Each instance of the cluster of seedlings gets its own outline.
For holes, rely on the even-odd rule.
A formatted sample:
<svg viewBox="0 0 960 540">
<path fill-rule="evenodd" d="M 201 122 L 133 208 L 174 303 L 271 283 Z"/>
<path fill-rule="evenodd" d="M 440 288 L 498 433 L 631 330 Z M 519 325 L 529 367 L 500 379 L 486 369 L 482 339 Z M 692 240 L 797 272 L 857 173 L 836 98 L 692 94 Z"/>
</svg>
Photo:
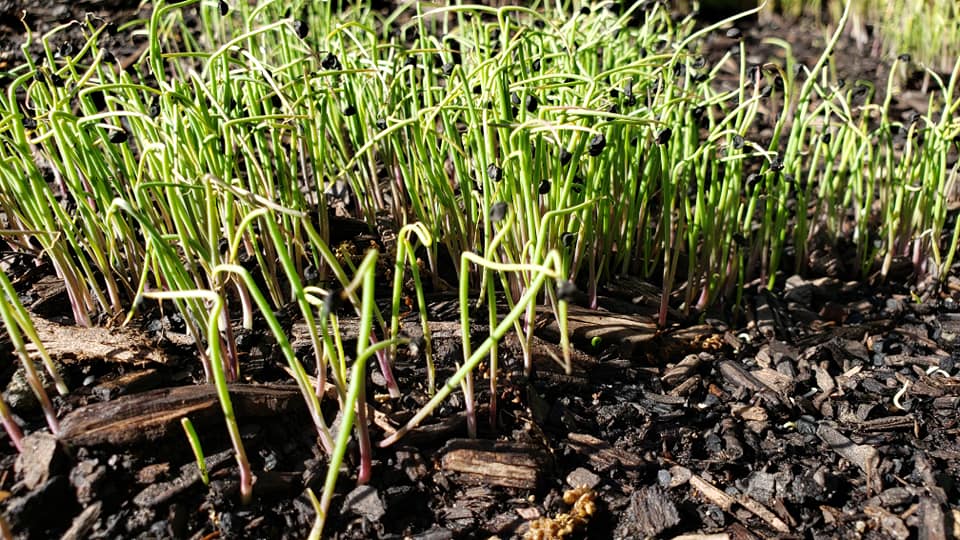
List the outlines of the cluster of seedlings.
<svg viewBox="0 0 960 540">
<path fill-rule="evenodd" d="M 372 446 L 362 405 L 367 362 L 374 359 L 393 397 L 402 393 L 390 371 L 398 349 L 409 341 L 398 332 L 400 307 L 409 274 L 424 327 L 432 399 L 408 424 L 379 444 L 393 444 L 459 388 L 464 392 L 470 433 L 476 433 L 473 370 L 485 360 L 491 368 L 491 415 L 495 414 L 497 341 L 517 331 L 527 367 L 538 305 L 548 304 L 564 329 L 567 304 L 580 290 L 595 304 L 599 282 L 618 274 L 634 274 L 663 286 L 659 323 L 664 326 L 671 306 L 692 314 L 717 306 L 736 314 L 745 285 L 758 281 L 775 288 L 784 272 L 806 271 L 812 263 L 809 248 L 819 242 L 851 241 L 857 248 L 857 275 L 888 274 L 895 258 L 909 257 L 917 275 L 941 275 L 953 265 L 960 225 L 946 226 L 956 177 L 958 62 L 947 81 L 930 71 L 933 88 L 927 110 L 904 121 L 889 115 L 901 58 L 895 59 L 879 103 L 874 82 L 833 80 L 831 56 L 850 13 L 846 6 L 819 62 L 752 65 L 735 18 L 704 27 L 670 13 L 663 2 L 636 2 L 618 11 L 565 2 L 538 8 L 450 5 L 402 19 L 403 9 L 384 17 L 363 2 L 335 9 L 333 2 L 314 3 L 295 15 L 279 2 L 157 4 L 149 20 L 130 23 L 150 37 L 144 57 L 124 67 L 104 45 L 117 29 L 94 19 L 81 21 L 89 38 L 82 46 L 55 46 L 60 28 L 40 37 L 47 53 L 11 71 L 0 97 L 0 208 L 6 245 L 47 263 L 65 284 L 77 325 L 128 319 L 149 299 L 172 303 L 182 315 L 208 379 L 216 384 L 240 465 L 243 497 L 251 497 L 252 479 L 226 387 L 243 371 L 230 325 L 235 315 L 249 329 L 256 313 L 265 319 L 302 393 L 331 463 L 314 533 L 320 535 L 343 457 L 355 426 L 361 457 L 360 481 L 368 476 Z M 444 276 L 455 276 L 464 324 L 463 362 L 444 386 L 434 385 L 424 291 L 441 287 Z M 386 214 L 398 230 L 396 248 L 384 256 L 373 249 L 357 261 L 338 256 L 329 245 L 329 210 L 334 203 L 371 223 Z M 24 343 L 36 340 L 29 318 L 5 275 L 0 313 L 25 366 L 32 366 Z M 274 312 L 295 304 L 313 340 L 313 359 L 298 358 Z M 379 259 L 393 263 L 391 314 L 380 313 L 374 295 Z M 353 310 L 362 322 L 356 351 L 347 353 L 338 338 L 337 315 Z M 699 43 L 711 34 L 724 34 L 734 47 L 712 66 L 698 52 Z M 320 396 L 327 383 L 334 385 L 342 418 L 337 431 L 328 426 Z M 469 340 L 470 307 L 484 307 L 489 337 L 476 347 Z M 20 432 L 5 406 L 0 413 L 14 442 Z M 202 23 L 194 30 L 185 23 L 185 10 L 194 10 Z M 58 429 L 52 409 L 46 409 L 51 431 Z M 735 71 L 735 85 L 719 75 Z"/>
</svg>

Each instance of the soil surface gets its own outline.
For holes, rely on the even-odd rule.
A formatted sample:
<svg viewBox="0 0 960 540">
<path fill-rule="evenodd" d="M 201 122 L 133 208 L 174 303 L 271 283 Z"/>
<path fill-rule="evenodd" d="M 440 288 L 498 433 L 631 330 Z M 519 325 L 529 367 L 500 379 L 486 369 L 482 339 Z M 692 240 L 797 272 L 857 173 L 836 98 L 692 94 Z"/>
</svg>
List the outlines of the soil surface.
<svg viewBox="0 0 960 540">
<path fill-rule="evenodd" d="M 456 393 L 433 418 L 391 447 L 375 449 L 372 482 L 356 485 L 356 447 L 348 455 L 325 531 L 330 538 L 641 538 L 701 534 L 687 538 L 948 538 L 960 536 L 960 378 L 960 279 L 917 284 L 908 264 L 884 286 L 854 281 L 843 271 L 846 252 L 834 249 L 819 252 L 823 263 L 806 276 L 785 276 L 773 292 L 752 285 L 742 317 L 716 312 L 692 321 L 675 312 L 669 329 L 658 332 L 653 320 L 660 293 L 654 286 L 623 277 L 601 289 L 600 310 L 572 307 L 573 367 L 569 374 L 553 360 L 560 354 L 556 329 L 544 324 L 534 345 L 534 375 L 525 377 L 519 348 L 512 338 L 503 344 L 495 415 L 487 405 L 478 410 L 479 438 L 467 439 L 461 394 Z M 195 348 L 177 315 L 155 310 L 126 328 L 86 329 L 71 326 L 66 295 L 50 268 L 24 268 L 15 281 L 72 393 L 55 398 L 62 434 L 53 437 L 13 361 L 0 368 L 5 398 L 25 426 L 24 452 L 17 456 L 5 433 L 0 433 L 0 506 L 17 538 L 305 538 L 315 516 L 305 488 L 321 493 L 327 462 L 302 402 L 263 323 L 238 334 L 244 380 L 231 391 L 256 479 L 253 504 L 240 506 L 237 470 L 214 391 L 205 384 Z M 0 0 L 0 64 L 17 65 L 24 39 L 21 12 L 38 36 L 58 24 L 92 15 L 121 23 L 149 15 L 149 6 L 113 0 L 66 3 Z M 397 360 L 396 373 L 404 398 L 390 399 L 375 367 L 369 377 L 371 431 L 376 442 L 398 428 L 428 399 L 423 359 L 408 351 Z M 803 24 L 769 21 L 742 26 L 754 64 L 782 59 L 782 50 L 760 43 L 767 35 L 787 38 L 799 60 L 811 65 L 823 45 L 822 32 Z M 455 299 L 435 295 L 430 304 L 440 382 L 451 374 L 461 353 Z M 838 73 L 851 79 L 885 80 L 886 62 L 870 57 L 871 42 L 847 37 L 836 57 Z M 211 484 L 204 485 L 178 422 L 187 414 L 201 432 Z M 284 321 L 303 359 L 313 355 L 301 324 L 288 315 Z M 120 25 L 114 55 L 135 58 L 139 45 Z M 704 54 L 717 59 L 734 42 L 721 33 L 707 40 Z M 894 102 L 905 112 L 926 100 L 907 90 Z M 477 403 L 491 402 L 484 370 L 476 374 Z M 357 335 L 345 318 L 346 349 Z M 415 337 L 418 326 L 411 320 L 404 328 Z"/>
</svg>

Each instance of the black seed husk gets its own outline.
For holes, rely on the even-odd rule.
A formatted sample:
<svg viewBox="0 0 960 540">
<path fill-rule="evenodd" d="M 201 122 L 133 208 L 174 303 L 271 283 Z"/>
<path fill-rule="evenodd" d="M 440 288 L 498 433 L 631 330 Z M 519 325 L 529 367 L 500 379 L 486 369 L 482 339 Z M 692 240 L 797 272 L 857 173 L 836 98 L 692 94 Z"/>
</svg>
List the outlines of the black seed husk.
<svg viewBox="0 0 960 540">
<path fill-rule="evenodd" d="M 328 52 L 325 56 L 321 62 L 321 67 L 327 70 L 340 70 L 342 66 L 338 58 L 332 52 Z"/>
<path fill-rule="evenodd" d="M 656 136 L 656 143 L 660 145 L 666 144 L 669 140 L 672 134 L 671 128 L 664 128 L 658 132 Z"/>
<path fill-rule="evenodd" d="M 599 156 L 603 151 L 606 144 L 606 140 L 604 134 L 600 133 L 595 136 L 589 141 L 588 150 L 589 155 L 595 157 Z"/>
<path fill-rule="evenodd" d="M 124 131 L 113 131 L 109 137 L 109 141 L 114 144 L 122 144 L 128 140 L 128 134 Z"/>
<path fill-rule="evenodd" d="M 572 153 L 565 148 L 561 148 L 559 156 L 560 161 L 561 165 L 567 165 L 571 161 L 572 157 Z"/>
<path fill-rule="evenodd" d="M 221 16 L 226 16 L 229 11 L 229 4 L 224 0 L 220 0 L 218 6 L 219 4 L 219 12 Z"/>
<path fill-rule="evenodd" d="M 527 95 L 525 101 L 525 106 L 528 112 L 532 113 L 536 111 L 538 107 L 539 103 L 537 97 L 533 95 Z"/>
<path fill-rule="evenodd" d="M 507 203 L 502 201 L 494 203 L 491 207 L 490 214 L 490 218 L 491 222 L 498 222 L 502 220 L 506 215 L 508 207 Z"/>
<path fill-rule="evenodd" d="M 341 289 L 329 291 L 328 295 L 324 298 L 321 310 L 321 317 L 325 319 L 328 314 L 335 312 L 346 299 L 346 293 Z"/>
<path fill-rule="evenodd" d="M 538 189 L 538 193 L 542 195 L 549 193 L 551 186 L 550 180 L 542 180 L 539 185 Z"/>
<path fill-rule="evenodd" d="M 566 280 L 561 280 L 557 282 L 557 296 L 560 301 L 569 301 L 574 298 L 577 292 L 577 287 L 572 281 Z"/>
<path fill-rule="evenodd" d="M 487 168 L 488 177 L 491 181 L 498 182 L 502 179 L 502 169 L 498 165 L 494 164 L 490 164 Z"/>
<path fill-rule="evenodd" d="M 308 35 L 309 31 L 309 26 L 306 20 L 298 20 L 293 22 L 293 27 L 296 34 L 300 39 L 304 39 Z"/>
</svg>

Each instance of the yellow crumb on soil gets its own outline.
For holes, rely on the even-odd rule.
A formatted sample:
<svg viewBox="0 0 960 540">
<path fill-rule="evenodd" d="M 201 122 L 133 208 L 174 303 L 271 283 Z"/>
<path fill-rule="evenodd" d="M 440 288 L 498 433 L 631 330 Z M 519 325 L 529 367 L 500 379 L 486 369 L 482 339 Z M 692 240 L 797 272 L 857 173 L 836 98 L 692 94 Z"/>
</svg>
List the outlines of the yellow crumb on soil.
<svg viewBox="0 0 960 540">
<path fill-rule="evenodd" d="M 563 501 L 572 507 L 569 512 L 559 514 L 553 518 L 542 517 L 530 523 L 530 527 L 524 536 L 524 540 L 560 540 L 569 538 L 573 535 L 584 530 L 591 517 L 596 513 L 596 493 L 591 489 L 585 486 L 580 486 L 571 490 L 566 491 L 563 496 Z"/>
</svg>

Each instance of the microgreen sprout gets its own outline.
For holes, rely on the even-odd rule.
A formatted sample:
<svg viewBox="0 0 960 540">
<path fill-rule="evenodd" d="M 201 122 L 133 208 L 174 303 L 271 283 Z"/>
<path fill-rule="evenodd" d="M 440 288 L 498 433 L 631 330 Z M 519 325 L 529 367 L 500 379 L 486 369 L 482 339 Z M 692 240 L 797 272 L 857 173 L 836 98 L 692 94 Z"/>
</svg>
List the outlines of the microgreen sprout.
<svg viewBox="0 0 960 540">
<path fill-rule="evenodd" d="M 209 478 L 204 455 L 198 435 L 192 423 L 188 417 L 182 417 L 181 424 L 195 457 L 201 479 L 204 485 L 209 485 Z"/>
</svg>

